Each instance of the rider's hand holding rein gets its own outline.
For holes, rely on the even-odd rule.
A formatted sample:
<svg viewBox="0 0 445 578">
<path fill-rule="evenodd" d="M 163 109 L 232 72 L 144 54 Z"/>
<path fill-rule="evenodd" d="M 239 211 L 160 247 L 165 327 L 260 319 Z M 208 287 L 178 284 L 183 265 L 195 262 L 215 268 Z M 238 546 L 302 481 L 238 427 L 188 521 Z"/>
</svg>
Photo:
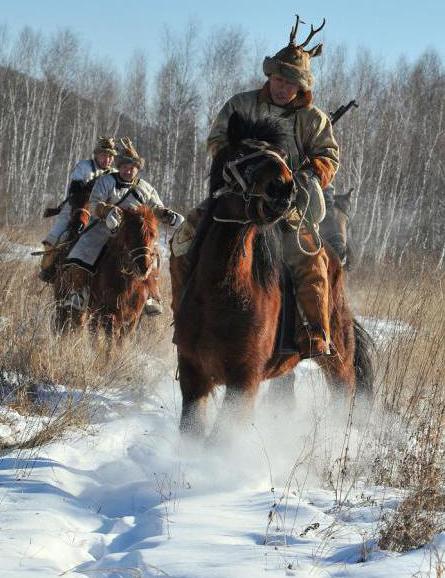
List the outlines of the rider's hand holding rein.
<svg viewBox="0 0 445 578">
<path fill-rule="evenodd" d="M 326 213 L 326 207 L 324 197 L 319 178 L 315 172 L 310 168 L 294 172 L 295 194 L 295 206 L 301 215 L 310 220 L 312 224 L 317 224 L 324 220 Z"/>
<path fill-rule="evenodd" d="M 98 202 L 95 209 L 95 214 L 99 219 L 104 220 L 107 227 L 113 233 L 117 231 L 122 221 L 122 209 L 116 205 L 110 204 L 103 202 Z"/>
<path fill-rule="evenodd" d="M 184 218 L 181 214 L 174 211 L 170 209 L 165 208 L 160 211 L 160 215 L 157 215 L 162 223 L 171 227 L 178 227 L 184 222 Z"/>
</svg>

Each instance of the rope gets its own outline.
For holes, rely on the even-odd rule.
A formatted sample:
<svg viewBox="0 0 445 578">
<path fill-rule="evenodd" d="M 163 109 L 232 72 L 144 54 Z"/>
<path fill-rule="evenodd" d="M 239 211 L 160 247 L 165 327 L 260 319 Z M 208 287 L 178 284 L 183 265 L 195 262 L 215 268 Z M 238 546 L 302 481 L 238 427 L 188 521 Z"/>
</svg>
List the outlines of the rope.
<svg viewBox="0 0 445 578">
<path fill-rule="evenodd" d="M 251 220 L 244 220 L 232 219 L 218 218 L 220 217 L 213 216 L 213 220 L 217 222 L 228 223 L 234 223 L 243 225 L 248 224 L 252 222 Z"/>
<path fill-rule="evenodd" d="M 247 196 L 248 186 L 238 169 L 238 165 L 254 158 L 261 156 L 272 157 L 278 160 L 288 168 L 284 159 L 276 152 L 269 149 L 269 143 L 252 139 L 244 139 L 242 143 L 258 150 L 252 153 L 225 164 L 223 170 L 223 178 L 226 184 L 212 194 L 213 198 L 218 198 L 225 194 L 235 194 L 242 195 L 246 202 L 251 197 L 261 197 L 266 199 L 267 195 L 256 193 L 250 190 Z M 316 256 L 320 251 L 322 247 L 322 242 L 318 229 L 310 220 L 307 216 L 310 203 L 310 195 L 306 188 L 300 187 L 301 192 L 306 196 L 305 205 L 297 229 L 297 246 L 301 253 L 306 256 Z M 301 239 L 301 231 L 304 224 L 312 236 L 317 247 L 315 251 L 309 251 L 303 247 Z M 213 220 L 217 222 L 228 223 L 232 223 L 244 225 L 251 223 L 251 220 L 231 219 L 226 219 L 213 216 Z M 237 182 L 241 190 L 234 189 L 234 180 Z M 269 224 L 273 224 L 282 218 L 281 216 Z"/>
<path fill-rule="evenodd" d="M 309 193 L 306 188 L 301 188 L 301 192 L 302 190 L 306 196 L 306 203 L 297 228 L 297 245 L 302 254 L 306 256 L 316 256 L 320 251 L 322 247 L 322 243 L 320 235 L 318 231 L 310 220 L 305 217 L 308 211 L 310 202 L 310 197 Z M 300 238 L 301 234 L 301 230 L 304 223 L 306 221 L 306 226 L 309 231 L 313 237 L 314 241 L 316 242 L 317 248 L 315 251 L 308 251 L 302 246 Z"/>
</svg>

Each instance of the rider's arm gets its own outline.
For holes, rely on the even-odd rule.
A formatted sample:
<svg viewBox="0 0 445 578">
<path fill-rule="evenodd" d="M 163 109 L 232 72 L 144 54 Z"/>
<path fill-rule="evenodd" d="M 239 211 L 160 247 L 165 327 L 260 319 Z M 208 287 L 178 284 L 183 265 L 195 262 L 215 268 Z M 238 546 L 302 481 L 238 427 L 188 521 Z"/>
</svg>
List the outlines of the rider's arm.
<svg viewBox="0 0 445 578">
<path fill-rule="evenodd" d="M 146 181 L 144 180 L 140 180 L 136 188 L 138 192 L 143 197 L 143 203 L 152 209 L 158 208 L 162 209 L 164 206 L 155 188 Z"/>
<path fill-rule="evenodd" d="M 210 131 L 207 141 L 207 149 L 209 154 L 214 158 L 218 151 L 228 143 L 227 132 L 229 120 L 232 114 L 236 111 L 246 116 L 249 116 L 250 108 L 256 103 L 256 91 L 251 91 L 251 93 L 241 93 L 233 96 L 226 102 L 215 118 Z"/>
<path fill-rule="evenodd" d="M 339 163 L 339 147 L 334 137 L 331 123 L 327 115 L 315 107 L 308 110 L 305 118 L 300 117 L 300 122 L 303 121 L 306 126 L 301 126 L 300 129 L 303 135 L 304 149 L 309 160 L 312 169 L 319 179 L 322 189 L 329 185 L 338 169 Z"/>
<path fill-rule="evenodd" d="M 114 186 L 114 179 L 107 175 L 108 176 L 99 177 L 96 181 L 92 190 L 90 198 L 90 208 L 91 214 L 98 218 L 104 218 L 104 209 L 109 203 L 110 192 Z"/>
</svg>

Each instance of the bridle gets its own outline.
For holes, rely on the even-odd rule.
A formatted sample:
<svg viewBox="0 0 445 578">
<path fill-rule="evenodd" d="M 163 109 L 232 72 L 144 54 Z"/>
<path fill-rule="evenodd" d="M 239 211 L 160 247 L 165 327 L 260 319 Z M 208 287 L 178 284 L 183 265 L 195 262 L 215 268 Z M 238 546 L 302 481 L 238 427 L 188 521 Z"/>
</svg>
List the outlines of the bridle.
<svg viewBox="0 0 445 578">
<path fill-rule="evenodd" d="M 152 250 L 144 246 L 140 246 L 128 251 L 129 259 L 131 268 L 129 269 L 123 264 L 121 271 L 126 275 L 131 276 L 136 276 L 135 269 L 137 272 L 138 268 L 137 260 L 141 258 L 149 257 L 152 259 L 151 264 L 146 273 L 141 278 L 146 279 L 153 269 L 155 258 L 157 262 L 156 267 L 158 270 L 160 267 L 160 257 L 159 253 L 155 248 Z"/>
<path fill-rule="evenodd" d="M 246 220 L 238 219 L 224 218 L 213 216 L 213 220 L 219 222 L 245 224 L 250 224 L 252 220 L 249 216 L 250 203 L 253 198 L 258 198 L 268 202 L 274 201 L 266 192 L 257 192 L 254 186 L 250 186 L 239 170 L 239 166 L 255 158 L 273 159 L 278 162 L 288 170 L 290 170 L 283 157 L 275 151 L 270 149 L 270 145 L 268 142 L 254 139 L 244 139 L 240 143 L 247 146 L 255 150 L 251 154 L 246 154 L 235 160 L 226 162 L 223 168 L 222 174 L 225 184 L 219 189 L 212 193 L 212 198 L 216 199 L 224 195 L 233 194 L 241 196 L 245 204 Z M 263 211 L 263 203 L 256 207 L 261 218 L 268 222 Z M 273 225 L 284 217 L 282 215 L 267 223 Z"/>
</svg>

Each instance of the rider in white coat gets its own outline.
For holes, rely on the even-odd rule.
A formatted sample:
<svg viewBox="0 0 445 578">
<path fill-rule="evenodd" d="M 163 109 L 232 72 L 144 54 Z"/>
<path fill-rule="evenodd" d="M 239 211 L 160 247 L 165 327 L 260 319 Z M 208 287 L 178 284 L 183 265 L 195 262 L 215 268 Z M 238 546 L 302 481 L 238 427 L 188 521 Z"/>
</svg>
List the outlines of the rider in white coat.
<svg viewBox="0 0 445 578">
<path fill-rule="evenodd" d="M 122 139 L 122 151 L 117 155 L 116 162 L 118 172 L 100 177 L 96 182 L 93 188 L 90 199 L 90 209 L 92 216 L 92 221 L 70 252 L 66 261 L 66 265 L 69 269 L 69 281 L 72 288 L 65 301 L 65 306 L 79 310 L 84 310 L 88 307 L 89 295 L 89 275 L 95 272 L 96 266 L 110 236 L 119 227 L 122 217 L 122 208 L 135 208 L 142 204 L 150 207 L 161 222 L 171 225 L 179 224 L 181 216 L 174 212 L 165 208 L 155 188 L 144 180 L 138 177 L 139 171 L 143 168 L 144 159 L 140 157 L 129 139 Z M 162 313 L 161 304 L 150 296 L 145 309 L 147 313 L 153 314 Z"/>
<path fill-rule="evenodd" d="M 89 186 L 91 190 L 94 181 L 100 176 L 115 171 L 112 167 L 115 155 L 117 154 L 114 138 L 108 137 L 100 137 L 97 141 L 91 159 L 81 160 L 77 163 L 70 177 L 66 198 L 58 208 L 59 212 L 53 225 L 45 238 L 42 242 L 44 246 L 44 252 L 41 263 L 40 278 L 45 281 L 51 281 L 53 277 L 53 265 L 58 252 L 58 247 L 65 239 L 71 217 L 72 210 L 71 201 L 76 192 L 82 187 Z"/>
</svg>

